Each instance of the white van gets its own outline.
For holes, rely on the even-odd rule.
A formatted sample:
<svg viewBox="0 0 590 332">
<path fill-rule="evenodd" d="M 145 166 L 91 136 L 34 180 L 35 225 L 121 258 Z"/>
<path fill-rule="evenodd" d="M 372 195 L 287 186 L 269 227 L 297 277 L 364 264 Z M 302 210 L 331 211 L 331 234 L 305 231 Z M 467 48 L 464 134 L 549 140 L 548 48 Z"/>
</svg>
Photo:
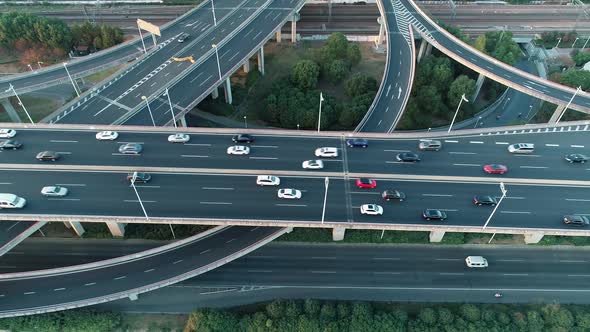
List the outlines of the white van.
<svg viewBox="0 0 590 332">
<path fill-rule="evenodd" d="M 508 146 L 508 151 L 511 153 L 516 153 L 520 154 L 525 153 L 530 153 L 534 152 L 534 144 L 528 143 L 520 143 L 516 144 L 513 144 Z"/>
<path fill-rule="evenodd" d="M 486 268 L 488 267 L 488 263 L 486 259 L 484 257 L 480 256 L 468 256 L 465 260 L 467 266 L 471 268 Z"/>
<path fill-rule="evenodd" d="M 5 208 L 22 208 L 26 205 L 26 201 L 25 199 L 20 197 L 13 194 L 4 193 L 0 193 L 0 209 Z"/>
</svg>

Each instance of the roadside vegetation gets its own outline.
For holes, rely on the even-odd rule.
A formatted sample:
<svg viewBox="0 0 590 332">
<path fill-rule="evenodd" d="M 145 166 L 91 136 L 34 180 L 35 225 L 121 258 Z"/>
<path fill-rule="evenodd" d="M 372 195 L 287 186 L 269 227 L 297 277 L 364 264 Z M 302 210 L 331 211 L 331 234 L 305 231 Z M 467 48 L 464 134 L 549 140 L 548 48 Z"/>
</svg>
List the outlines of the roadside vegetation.
<svg viewBox="0 0 590 332">
<path fill-rule="evenodd" d="M 174 240 L 170 225 L 166 224 L 127 224 L 125 227 L 124 239 L 139 239 L 162 240 Z M 88 238 L 113 238 L 113 237 L 105 223 L 82 223 L 85 230 L 83 237 Z M 209 225 L 172 225 L 176 239 L 183 239 L 200 233 L 214 227 Z"/>
</svg>

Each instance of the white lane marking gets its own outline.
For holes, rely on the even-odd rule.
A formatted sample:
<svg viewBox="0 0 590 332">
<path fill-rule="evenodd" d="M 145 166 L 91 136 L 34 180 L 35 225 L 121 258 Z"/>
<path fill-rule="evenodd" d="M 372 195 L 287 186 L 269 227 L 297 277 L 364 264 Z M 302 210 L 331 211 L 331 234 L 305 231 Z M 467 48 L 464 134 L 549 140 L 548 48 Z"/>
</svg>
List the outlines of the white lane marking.
<svg viewBox="0 0 590 332">
<path fill-rule="evenodd" d="M 278 148 L 278 146 L 268 145 L 252 145 L 252 147 L 261 148 Z"/>
<path fill-rule="evenodd" d="M 13 183 L 9 183 L 5 182 L 4 183 L 0 183 L 0 185 L 10 185 Z"/>
<path fill-rule="evenodd" d="M 439 209 L 437 210 L 451 212 L 456 212 L 460 210 L 457 209 Z"/>
<path fill-rule="evenodd" d="M 567 201 L 577 201 L 586 202 L 590 202 L 590 199 L 579 199 L 569 198 L 564 199 Z"/>
<path fill-rule="evenodd" d="M 96 284 L 96 282 L 90 282 L 92 283 L 87 283 L 83 286 L 91 286 Z"/>
<path fill-rule="evenodd" d="M 226 187 L 228 188 L 222 187 L 202 187 L 203 190 L 234 190 L 234 188 Z"/>
<path fill-rule="evenodd" d="M 377 192 L 351 192 L 351 194 L 363 194 L 378 195 L 381 193 Z"/>
<path fill-rule="evenodd" d="M 523 259 L 498 259 L 495 261 L 508 262 L 522 262 L 525 260 Z"/>
<path fill-rule="evenodd" d="M 136 188 L 146 188 L 155 189 L 160 188 L 160 186 L 150 185 L 135 185 Z M 131 187 L 131 185 L 128 186 Z"/>
<path fill-rule="evenodd" d="M 584 260 L 559 260 L 559 262 L 566 263 L 586 263 L 586 261 Z"/>
<path fill-rule="evenodd" d="M 218 205 L 231 205 L 234 203 L 228 202 L 200 202 L 200 204 Z"/>
<path fill-rule="evenodd" d="M 541 166 L 519 166 L 519 168 L 535 169 L 545 169 L 549 167 Z"/>
<path fill-rule="evenodd" d="M 230 243 L 236 240 L 237 239 L 233 238 L 227 241 L 226 242 L 226 243 Z"/>
<path fill-rule="evenodd" d="M 311 259 L 336 259 L 336 257 L 330 256 L 315 256 L 311 257 Z"/>
<path fill-rule="evenodd" d="M 481 165 L 479 164 L 452 164 L 455 166 L 468 166 L 477 167 L 481 167 Z"/>
<path fill-rule="evenodd" d="M 275 160 L 279 158 L 274 157 L 249 157 L 249 159 L 267 160 Z"/>
<path fill-rule="evenodd" d="M 35 292 L 25 292 L 24 295 L 31 295 L 37 293 Z"/>
<path fill-rule="evenodd" d="M 571 145 L 572 148 L 584 148 L 584 146 L 582 145 Z"/>
<path fill-rule="evenodd" d="M 62 291 L 66 289 L 67 288 L 62 288 L 64 287 L 60 288 L 52 289 L 55 291 Z"/>
<path fill-rule="evenodd" d="M 208 250 L 205 250 L 199 253 L 201 255 L 207 253 L 211 251 L 211 249 L 206 249 Z"/>
<path fill-rule="evenodd" d="M 59 183 L 55 185 L 60 186 L 78 186 L 83 187 L 81 186 L 86 186 L 86 184 L 61 184 L 60 185 Z"/>
<path fill-rule="evenodd" d="M 148 273 L 153 271 L 156 269 L 152 268 L 151 269 L 145 270 L 144 273 Z"/>
<path fill-rule="evenodd" d="M 141 156 L 141 154 L 130 154 L 116 153 L 112 153 L 113 156 Z"/>
<path fill-rule="evenodd" d="M 55 201 L 80 201 L 80 199 L 74 198 L 48 198 L 48 200 Z"/>
<path fill-rule="evenodd" d="M 588 274 L 569 274 L 566 276 L 571 277 L 590 277 L 590 275 Z"/>
<path fill-rule="evenodd" d="M 528 154 L 517 154 L 513 156 L 517 157 L 541 157 L 540 155 Z"/>
<path fill-rule="evenodd" d="M 382 151 L 386 152 L 410 152 L 410 150 L 399 150 L 398 150 L 387 149 Z"/>
<path fill-rule="evenodd" d="M 400 258 L 392 257 L 374 257 L 371 259 L 376 260 L 401 260 Z"/>
<path fill-rule="evenodd" d="M 502 275 L 507 276 L 528 276 L 528 274 L 526 273 L 520 273 L 522 274 L 516 273 L 505 273 Z"/>
<path fill-rule="evenodd" d="M 188 158 L 207 158 L 210 156 L 204 155 L 181 155 L 181 157 Z"/>
<path fill-rule="evenodd" d="M 382 121 L 383 120 L 379 120 L 378 124 L 376 125 L 379 127 L 381 125 Z"/>
<path fill-rule="evenodd" d="M 307 207 L 307 205 L 303 204 L 274 204 L 277 206 L 295 207 Z"/>
<path fill-rule="evenodd" d="M 139 203 L 139 200 L 124 200 L 124 202 L 133 203 Z M 140 202 L 145 203 L 155 203 L 158 201 L 153 201 L 143 200 Z"/>
<path fill-rule="evenodd" d="M 422 196 L 435 197 L 452 197 L 455 195 L 443 194 L 422 194 Z"/>
<path fill-rule="evenodd" d="M 272 273 L 272 270 L 247 270 L 248 273 Z"/>
<path fill-rule="evenodd" d="M 439 273 L 439 275 L 444 275 L 453 276 L 460 275 L 464 275 L 464 273 Z"/>
<path fill-rule="evenodd" d="M 50 142 L 55 143 L 78 143 L 78 141 L 72 140 L 50 140 Z"/>
<path fill-rule="evenodd" d="M 550 147 L 559 147 L 559 144 L 545 144 L 545 146 Z"/>
<path fill-rule="evenodd" d="M 525 199 L 525 197 L 516 197 L 506 196 L 505 199 Z M 501 197 L 497 197 L 498 199 Z"/>
<path fill-rule="evenodd" d="M 183 145 L 190 146 L 211 146 L 211 144 L 199 143 L 186 143 Z"/>
<path fill-rule="evenodd" d="M 463 259 L 453 258 L 438 258 L 434 260 L 441 261 L 460 261 Z"/>
<path fill-rule="evenodd" d="M 444 142 L 449 143 L 458 143 L 458 140 L 444 140 Z"/>
<path fill-rule="evenodd" d="M 469 141 L 470 144 L 484 144 L 484 142 L 482 141 Z"/>
<path fill-rule="evenodd" d="M 114 280 L 120 280 L 126 278 L 126 276 L 120 276 L 113 279 Z"/>
<path fill-rule="evenodd" d="M 55 153 L 59 154 L 70 155 L 73 153 L 71 152 L 67 152 L 59 151 Z"/>
<path fill-rule="evenodd" d="M 449 152 L 449 154 L 454 154 L 469 155 L 474 155 L 478 153 L 473 152 Z"/>
<path fill-rule="evenodd" d="M 523 211 L 500 211 L 500 213 L 511 214 L 531 214 L 531 212 Z"/>
<path fill-rule="evenodd" d="M 337 272 L 335 271 L 331 271 L 315 270 L 311 270 L 313 271 L 309 271 L 313 274 L 334 274 Z"/>
<path fill-rule="evenodd" d="M 174 261 L 172 264 L 174 265 L 179 263 L 183 261 L 182 259 L 180 260 Z"/>
<path fill-rule="evenodd" d="M 506 142 L 495 142 L 495 144 L 500 145 L 507 145 L 510 143 Z"/>
<path fill-rule="evenodd" d="M 381 274 L 394 275 L 398 275 L 402 273 L 398 272 L 390 272 L 382 271 L 384 272 L 379 271 L 376 271 L 372 273 L 375 274 Z"/>
</svg>

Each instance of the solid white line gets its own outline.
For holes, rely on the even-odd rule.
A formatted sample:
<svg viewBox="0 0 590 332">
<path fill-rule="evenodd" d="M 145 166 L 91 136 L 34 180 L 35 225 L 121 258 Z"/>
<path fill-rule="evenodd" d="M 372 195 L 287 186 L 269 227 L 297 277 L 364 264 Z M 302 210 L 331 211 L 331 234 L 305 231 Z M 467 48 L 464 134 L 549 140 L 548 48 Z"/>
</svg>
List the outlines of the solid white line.
<svg viewBox="0 0 590 332">
<path fill-rule="evenodd" d="M 72 153 L 73 152 L 59 151 L 55 153 L 58 153 L 56 154 L 71 155 Z"/>
<path fill-rule="evenodd" d="M 511 214 L 531 214 L 531 212 L 523 211 L 500 211 L 500 213 Z"/>
<path fill-rule="evenodd" d="M 559 262 L 566 263 L 586 263 L 586 261 L 584 260 L 559 260 Z"/>
<path fill-rule="evenodd" d="M 584 146 L 582 145 L 571 145 L 572 148 L 584 148 Z"/>
<path fill-rule="evenodd" d="M 116 153 L 112 153 L 113 156 L 141 156 L 141 154 L 130 154 Z"/>
<path fill-rule="evenodd" d="M 50 142 L 55 143 L 78 143 L 78 141 L 70 140 L 50 140 Z"/>
<path fill-rule="evenodd" d="M 190 158 L 207 158 L 210 156 L 204 155 L 181 155 L 181 157 Z"/>
<path fill-rule="evenodd" d="M 438 258 L 434 260 L 441 261 L 460 261 L 463 259 L 451 258 Z"/>
<path fill-rule="evenodd" d="M 234 188 L 229 188 L 213 187 L 202 187 L 203 190 L 234 190 Z"/>
<path fill-rule="evenodd" d="M 86 186 L 86 184 L 58 184 L 60 183 L 56 184 L 58 186 Z"/>
<path fill-rule="evenodd" d="M 513 156 L 518 157 L 541 157 L 540 155 L 526 154 L 516 154 Z"/>
<path fill-rule="evenodd" d="M 124 200 L 124 202 L 134 203 L 138 203 L 140 201 L 136 200 Z M 143 200 L 140 202 L 145 203 L 155 203 L 158 201 L 153 201 Z"/>
<path fill-rule="evenodd" d="M 469 141 L 469 143 L 474 144 L 484 144 L 484 142 L 482 141 Z"/>
<path fill-rule="evenodd" d="M 199 253 L 201 255 L 205 253 L 207 253 L 211 251 L 211 249 L 206 249 L 208 250 L 205 250 Z"/>
<path fill-rule="evenodd" d="M 390 257 L 374 257 L 371 259 L 376 260 L 400 260 L 400 258 Z"/>
<path fill-rule="evenodd" d="M 379 271 L 376 271 L 372 273 L 375 274 L 381 274 L 394 275 L 398 275 L 402 273 L 398 272 L 388 272 L 382 271 L 384 272 Z"/>
<path fill-rule="evenodd" d="M 276 204 L 274 205 L 279 206 L 296 207 L 307 207 L 307 205 L 303 204 Z"/>
<path fill-rule="evenodd" d="M 311 259 L 336 259 L 336 257 L 330 256 L 324 256 L 326 257 L 320 256 L 312 256 Z"/>
<path fill-rule="evenodd" d="M 248 273 L 272 273 L 272 270 L 247 270 Z"/>
<path fill-rule="evenodd" d="M 182 259 L 180 260 L 174 261 L 172 264 L 174 265 L 179 263 L 183 261 Z"/>
<path fill-rule="evenodd" d="M 495 144 L 502 145 L 507 145 L 510 143 L 506 142 L 495 142 Z"/>
<path fill-rule="evenodd" d="M 335 271 L 315 271 L 314 270 L 310 271 L 311 273 L 316 274 L 334 274 L 337 272 Z"/>
<path fill-rule="evenodd" d="M 453 195 L 445 194 L 422 194 L 422 196 L 440 197 L 453 197 Z"/>
<path fill-rule="evenodd" d="M 349 192 L 352 194 L 365 194 L 378 195 L 381 193 L 377 192 Z"/>
<path fill-rule="evenodd" d="M 183 145 L 192 146 L 211 146 L 211 144 L 197 143 L 186 143 Z"/>
<path fill-rule="evenodd" d="M 67 289 L 65 288 L 57 288 L 52 290 L 56 291 L 61 291 Z"/>
<path fill-rule="evenodd" d="M 564 200 L 569 201 L 577 201 L 586 202 L 590 202 L 590 199 L 577 199 L 567 198 Z"/>
<path fill-rule="evenodd" d="M 204 204 L 217 205 L 231 205 L 234 203 L 228 202 L 200 202 L 200 204 Z"/>
<path fill-rule="evenodd" d="M 4 182 L 6 183 L 0 183 L 0 185 L 10 185 L 13 183 L 8 183 Z"/>
<path fill-rule="evenodd" d="M 464 275 L 464 273 L 439 273 L 439 275 L 447 275 L 451 276 L 460 275 Z"/>
<path fill-rule="evenodd" d="M 278 146 L 264 145 L 253 145 L 250 147 L 263 148 L 278 148 Z"/>
<path fill-rule="evenodd" d="M 510 196 L 506 196 L 505 199 L 525 199 L 525 197 L 516 197 L 516 196 L 514 197 Z M 501 197 L 497 197 L 498 199 Z"/>
<path fill-rule="evenodd" d="M 455 212 L 460 210 L 457 209 L 437 209 L 439 210 L 449 212 Z"/>
<path fill-rule="evenodd" d="M 57 201 L 57 200 L 62 201 L 80 201 L 80 199 L 72 198 L 48 198 L 48 200 Z"/>
<path fill-rule="evenodd" d="M 528 276 L 528 274 L 527 273 L 519 274 L 516 273 L 516 274 L 505 273 L 502 275 L 507 276 Z"/>
<path fill-rule="evenodd" d="M 249 157 L 249 159 L 253 159 L 266 160 L 275 160 L 279 158 L 271 157 Z"/>
<path fill-rule="evenodd" d="M 539 166 L 518 166 L 521 168 L 536 169 L 545 169 L 549 167 Z"/>
<path fill-rule="evenodd" d="M 590 275 L 588 274 L 569 274 L 566 276 L 571 277 L 590 277 Z"/>
<path fill-rule="evenodd" d="M 126 276 L 119 276 L 121 277 L 117 277 L 112 280 L 118 280 L 126 278 Z"/>
<path fill-rule="evenodd" d="M 552 147 L 559 147 L 559 144 L 545 144 L 545 146 Z"/>
<path fill-rule="evenodd" d="M 479 164 L 454 164 L 452 165 L 459 166 L 468 166 L 481 167 L 481 165 Z"/>
<path fill-rule="evenodd" d="M 458 143 L 458 141 L 456 140 L 444 140 L 444 142 L 451 143 Z"/>
<path fill-rule="evenodd" d="M 454 154 L 469 155 L 474 155 L 478 153 L 470 152 L 449 152 L 449 154 Z"/>
</svg>

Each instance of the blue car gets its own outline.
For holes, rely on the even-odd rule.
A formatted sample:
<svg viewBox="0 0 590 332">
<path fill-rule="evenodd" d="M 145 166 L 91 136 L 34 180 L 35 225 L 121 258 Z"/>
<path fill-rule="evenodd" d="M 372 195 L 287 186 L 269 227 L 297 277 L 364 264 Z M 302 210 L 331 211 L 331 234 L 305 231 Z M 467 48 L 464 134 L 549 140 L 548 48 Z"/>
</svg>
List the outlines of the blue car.
<svg viewBox="0 0 590 332">
<path fill-rule="evenodd" d="M 368 140 L 361 138 L 355 138 L 353 139 L 348 139 L 346 142 L 348 147 L 361 147 L 365 148 L 368 147 Z"/>
</svg>

